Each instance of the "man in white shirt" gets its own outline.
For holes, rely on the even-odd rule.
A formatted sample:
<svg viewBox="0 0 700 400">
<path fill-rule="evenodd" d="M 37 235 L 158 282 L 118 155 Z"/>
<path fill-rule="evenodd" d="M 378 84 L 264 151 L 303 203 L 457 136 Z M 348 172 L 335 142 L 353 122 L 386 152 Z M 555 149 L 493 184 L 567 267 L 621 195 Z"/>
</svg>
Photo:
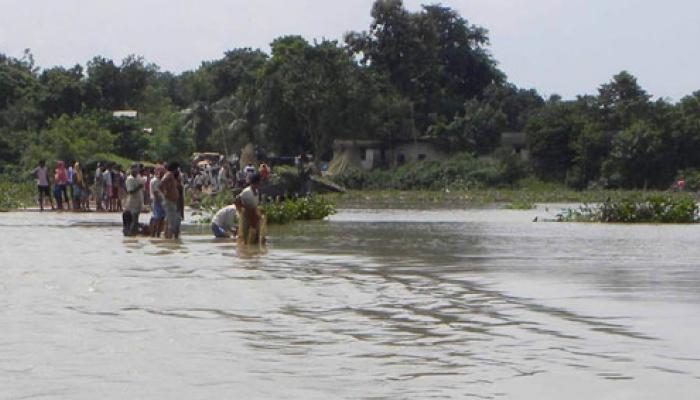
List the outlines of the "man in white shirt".
<svg viewBox="0 0 700 400">
<path fill-rule="evenodd" d="M 131 214 L 131 223 L 129 227 L 124 227 L 125 231 L 125 235 L 133 235 L 138 233 L 139 224 L 138 222 L 140 213 L 144 203 L 144 197 L 143 193 L 144 187 L 144 183 L 139 174 L 139 166 L 135 164 L 130 167 L 130 174 L 125 182 L 127 197 L 125 207 L 125 213 L 128 212 Z"/>
<path fill-rule="evenodd" d="M 236 206 L 232 204 L 220 209 L 214 216 L 212 220 L 211 227 L 214 236 L 218 238 L 228 238 L 232 235 L 235 236 L 237 232 L 238 212 Z"/>
</svg>

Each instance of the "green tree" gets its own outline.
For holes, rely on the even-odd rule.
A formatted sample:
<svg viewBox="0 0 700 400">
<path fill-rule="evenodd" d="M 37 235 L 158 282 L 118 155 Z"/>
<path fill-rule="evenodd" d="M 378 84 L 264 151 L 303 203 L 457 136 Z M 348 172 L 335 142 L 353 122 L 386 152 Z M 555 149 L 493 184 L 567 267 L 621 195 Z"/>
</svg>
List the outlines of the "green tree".
<svg viewBox="0 0 700 400">
<path fill-rule="evenodd" d="M 346 36 L 346 42 L 351 52 L 360 58 L 364 65 L 388 76 L 401 93 L 413 103 L 414 115 L 418 129 L 422 131 L 442 117 L 450 119 L 460 112 L 465 101 L 481 94 L 488 85 L 504 81 L 504 75 L 496 68 L 496 64 L 486 49 L 488 42 L 487 30 L 471 25 L 454 10 L 438 5 L 424 6 L 422 12 L 412 13 L 404 9 L 402 0 L 377 0 L 372 9 L 373 21 L 368 32 L 351 33 Z"/>
<path fill-rule="evenodd" d="M 671 130 L 674 140 L 674 151 L 677 156 L 678 168 L 684 169 L 700 167 L 700 138 L 700 91 L 685 97 L 674 107 L 667 105 L 662 105 L 657 102 L 656 109 L 663 109 L 669 118 L 671 127 L 666 129 Z M 665 113 L 657 111 L 657 115 Z"/>
<path fill-rule="evenodd" d="M 507 119 L 506 129 L 513 132 L 519 132 L 524 129 L 528 119 L 533 112 L 543 107 L 545 103 L 541 96 L 533 89 L 528 90 L 517 88 L 514 84 L 505 83 L 503 84 L 493 84 L 486 88 L 482 96 L 482 101 L 505 115 Z"/>
<path fill-rule="evenodd" d="M 638 83 L 636 78 L 627 71 L 624 71 L 614 76 L 611 82 L 604 84 L 599 88 L 598 102 L 599 117 L 604 129 L 609 130 L 619 130 L 627 128 L 639 120 L 650 116 L 650 96 Z"/>
<path fill-rule="evenodd" d="M 207 66 L 215 90 L 214 99 L 219 99 L 236 94 L 242 85 L 253 86 L 257 83 L 258 77 L 268 58 L 266 54 L 259 50 L 253 50 L 249 48 L 242 48 L 227 51 L 222 59 L 214 62 Z"/>
<path fill-rule="evenodd" d="M 329 158 L 333 139 L 337 137 L 347 137 L 350 133 L 348 119 L 362 117 L 349 115 L 347 106 L 352 101 L 348 96 L 357 67 L 346 52 L 334 42 L 326 41 L 312 45 L 298 35 L 276 39 L 272 45 L 272 58 L 266 66 L 263 74 L 262 95 L 271 139 L 279 145 L 279 150 L 286 154 L 309 150 L 321 158 Z"/>
<path fill-rule="evenodd" d="M 572 149 L 575 154 L 573 161 L 573 165 L 568 175 L 568 183 L 572 186 L 581 189 L 586 188 L 590 182 L 597 180 L 601 177 L 601 169 L 604 162 L 610 154 L 611 142 L 609 136 L 604 132 L 600 126 L 594 123 L 587 123 L 579 135 L 572 141 Z"/>
<path fill-rule="evenodd" d="M 85 89 L 83 81 L 83 70 L 80 65 L 76 65 L 70 69 L 66 69 L 61 67 L 56 67 L 43 71 L 39 79 L 45 90 L 43 98 L 41 100 L 41 108 L 47 117 L 55 117 L 63 114 L 76 115 L 82 111 L 85 100 Z"/>
<path fill-rule="evenodd" d="M 651 187 L 662 188 L 667 187 L 675 175 L 673 147 L 669 135 L 652 124 L 645 121 L 639 121 L 621 132 L 613 138 L 611 154 L 604 166 L 605 173 L 614 185 L 633 188 L 644 188 Z"/>
<path fill-rule="evenodd" d="M 567 176 L 567 172 L 573 165 L 576 154 L 573 144 L 580 134 L 585 124 L 580 118 L 580 112 L 574 103 L 558 102 L 550 102 L 543 108 L 534 113 L 529 119 L 525 129 L 527 136 L 527 145 L 531 156 L 533 169 L 536 176 L 544 180 L 565 181 Z"/>
<path fill-rule="evenodd" d="M 151 160 L 178 161 L 188 160 L 194 149 L 194 144 L 191 132 L 186 126 L 186 115 L 171 109 L 172 110 L 165 110 L 159 115 L 154 117 L 149 121 L 153 127 L 153 133 L 150 137 L 150 150 L 149 155 Z"/>
<path fill-rule="evenodd" d="M 121 85 L 120 72 L 119 68 L 112 60 L 97 56 L 87 63 L 87 71 L 86 94 L 89 103 L 93 108 L 101 110 L 113 110 L 122 108 L 126 102 L 126 95 Z"/>
<path fill-rule="evenodd" d="M 91 156 L 97 153 L 111 153 L 114 148 L 115 136 L 105 128 L 101 126 L 97 118 L 88 116 L 78 116 L 70 117 L 65 114 L 55 119 L 50 120 L 46 129 L 41 132 L 37 143 L 33 144 L 45 154 L 51 154 L 50 159 L 67 161 L 74 160 L 89 160 Z M 33 165 L 37 160 L 25 159 L 25 166 Z"/>
<path fill-rule="evenodd" d="M 464 114 L 447 123 L 439 123 L 428 130 L 430 134 L 447 142 L 451 150 L 456 152 L 467 151 L 476 154 L 489 154 L 497 148 L 500 142 L 500 135 L 505 129 L 507 125 L 507 116 L 499 110 L 488 104 L 482 103 L 476 100 L 471 100 L 464 103 Z"/>
</svg>

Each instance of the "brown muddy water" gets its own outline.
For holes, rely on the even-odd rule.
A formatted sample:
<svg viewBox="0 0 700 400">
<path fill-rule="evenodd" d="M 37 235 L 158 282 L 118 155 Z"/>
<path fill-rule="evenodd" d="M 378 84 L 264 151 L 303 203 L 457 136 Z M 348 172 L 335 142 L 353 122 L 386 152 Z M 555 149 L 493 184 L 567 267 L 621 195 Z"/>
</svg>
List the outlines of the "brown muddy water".
<svg viewBox="0 0 700 400">
<path fill-rule="evenodd" d="M 273 227 L 267 252 L 242 252 L 232 244 L 189 231 L 180 242 L 122 238 L 115 215 L 0 213 L 0 399 L 417 399 L 432 398 L 533 399 L 700 399 L 700 226 L 678 226 L 532 223 L 533 217 L 546 211 L 462 210 L 421 211 L 409 210 L 344 210 L 328 221 Z"/>
</svg>

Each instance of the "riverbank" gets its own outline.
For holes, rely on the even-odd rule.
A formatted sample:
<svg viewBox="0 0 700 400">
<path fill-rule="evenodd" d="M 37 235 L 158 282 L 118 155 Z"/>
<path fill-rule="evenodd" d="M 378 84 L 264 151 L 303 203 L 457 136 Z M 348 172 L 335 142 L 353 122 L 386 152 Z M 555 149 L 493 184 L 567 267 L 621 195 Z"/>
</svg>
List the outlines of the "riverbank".
<svg viewBox="0 0 700 400">
<path fill-rule="evenodd" d="M 411 209 L 434 208 L 438 209 L 457 208 L 493 208 L 530 209 L 539 203 L 570 203 L 587 204 L 600 203 L 608 199 L 615 199 L 652 194 L 669 194 L 673 196 L 687 195 L 688 193 L 663 192 L 659 191 L 613 190 L 593 190 L 577 191 L 564 188 L 534 189 L 481 189 L 465 191 L 414 191 L 380 190 L 359 191 L 353 190 L 340 194 L 329 195 L 339 208 L 407 208 Z"/>
<path fill-rule="evenodd" d="M 535 204 L 546 203 L 560 204 L 565 203 L 590 204 L 600 203 L 610 199 L 619 199 L 652 194 L 669 194 L 673 196 L 683 196 L 689 193 L 633 190 L 587 190 L 579 191 L 548 184 L 547 187 L 508 189 L 500 188 L 448 191 L 413 190 L 409 191 L 391 190 L 352 190 L 338 194 L 329 194 L 322 196 L 333 202 L 337 208 L 377 208 L 438 209 L 461 208 L 489 208 L 532 209 Z M 36 188 L 30 183 L 0 182 L 0 211 L 18 210 L 36 207 Z"/>
</svg>

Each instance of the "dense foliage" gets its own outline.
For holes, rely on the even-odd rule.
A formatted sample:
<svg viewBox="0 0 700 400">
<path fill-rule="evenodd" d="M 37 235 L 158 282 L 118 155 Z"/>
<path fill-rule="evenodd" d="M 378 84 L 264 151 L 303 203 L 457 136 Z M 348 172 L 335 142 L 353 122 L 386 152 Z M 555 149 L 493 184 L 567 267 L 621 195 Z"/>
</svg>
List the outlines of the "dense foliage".
<svg viewBox="0 0 700 400">
<path fill-rule="evenodd" d="M 0 179 L 0 212 L 3 212 L 30 206 L 34 203 L 36 188 L 33 184 L 26 182 L 13 182 Z"/>
<path fill-rule="evenodd" d="M 371 11 L 372 22 L 366 31 L 348 33 L 343 43 L 325 40 L 311 43 L 299 36 L 289 35 L 273 40 L 270 53 L 248 48 L 227 50 L 221 59 L 202 62 L 196 70 L 172 74 L 138 56 L 129 56 L 119 62 L 98 56 L 81 65 L 43 69 L 36 66 L 29 50 L 19 59 L 0 54 L 0 172 L 25 173 L 41 158 L 88 161 L 96 152 L 110 159 L 134 160 L 185 159 L 194 151 L 220 151 L 230 155 L 251 142 L 270 154 L 293 155 L 305 151 L 326 162 L 331 156 L 334 139 L 380 139 L 390 146 L 402 140 L 426 137 L 445 144 L 453 154 L 489 155 L 500 147 L 500 133 L 526 131 L 530 159 L 524 170 L 542 180 L 563 183 L 570 187 L 666 188 L 680 172 L 700 168 L 700 91 L 673 104 L 663 99 L 654 101 L 631 74 L 622 72 L 600 86 L 597 95 L 564 102 L 556 95 L 545 101 L 535 90 L 521 89 L 508 82 L 489 50 L 488 30 L 475 25 L 449 7 L 428 4 L 417 11 L 408 11 L 400 0 L 376 0 Z M 398 188 L 431 187 L 439 185 L 508 184 L 513 177 L 502 177 L 504 165 L 461 161 L 443 176 L 423 175 L 421 167 L 404 167 L 389 186 Z M 134 109 L 140 113 L 137 120 L 112 118 L 113 110 Z M 371 187 L 373 178 L 357 171 L 358 179 L 371 182 L 351 186 Z"/>
<path fill-rule="evenodd" d="M 509 162 L 510 158 L 503 160 L 490 159 L 486 160 L 481 160 L 468 153 L 460 153 L 442 162 L 436 161 L 423 161 L 404 165 L 390 171 L 384 170 L 365 171 L 358 169 L 349 169 L 339 175 L 333 177 L 334 181 L 350 189 L 384 189 L 407 190 L 463 190 L 487 187 L 510 187 L 519 179 L 523 177 L 524 169 L 519 163 Z"/>
</svg>

